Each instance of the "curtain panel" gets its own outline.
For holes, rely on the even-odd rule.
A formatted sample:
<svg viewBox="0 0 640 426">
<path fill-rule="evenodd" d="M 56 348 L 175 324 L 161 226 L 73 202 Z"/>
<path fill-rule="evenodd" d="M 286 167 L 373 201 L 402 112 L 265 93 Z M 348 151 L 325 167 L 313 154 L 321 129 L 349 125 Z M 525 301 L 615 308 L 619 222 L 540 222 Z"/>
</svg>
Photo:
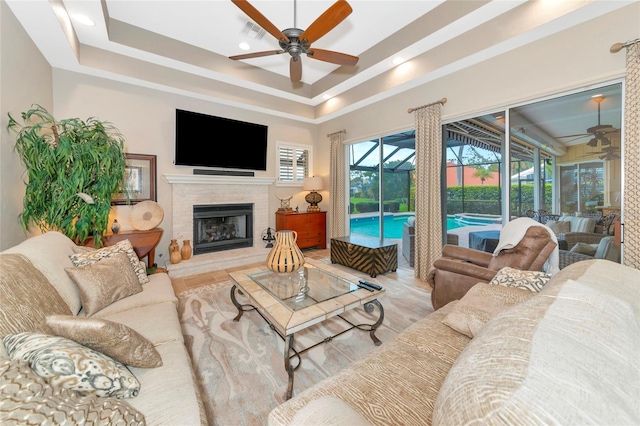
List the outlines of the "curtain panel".
<svg viewBox="0 0 640 426">
<path fill-rule="evenodd" d="M 415 249 L 414 276 L 425 281 L 434 261 L 441 256 L 442 244 L 441 170 L 442 148 L 442 129 L 441 116 L 442 102 L 414 109 L 416 139 L 415 146 L 416 165 L 415 226 Z"/>
<path fill-rule="evenodd" d="M 328 135 L 330 139 L 330 164 L 331 192 L 330 237 L 334 238 L 346 235 L 346 229 L 345 224 L 347 195 L 345 189 L 346 184 L 345 179 L 345 152 L 344 139 L 345 131 L 344 130 Z"/>
<path fill-rule="evenodd" d="M 624 154 L 624 169 L 625 177 L 623 221 L 624 225 L 624 265 L 640 269 L 640 42 L 636 42 L 626 47 L 626 76 L 625 83 L 626 87 L 625 100 L 625 131 Z"/>
</svg>

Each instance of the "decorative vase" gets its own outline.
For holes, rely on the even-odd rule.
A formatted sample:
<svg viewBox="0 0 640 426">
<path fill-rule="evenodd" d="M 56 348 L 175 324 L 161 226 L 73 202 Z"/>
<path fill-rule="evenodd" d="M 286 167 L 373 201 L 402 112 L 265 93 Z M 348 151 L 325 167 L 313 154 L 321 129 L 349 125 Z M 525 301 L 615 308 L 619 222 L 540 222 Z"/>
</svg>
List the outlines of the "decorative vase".
<svg viewBox="0 0 640 426">
<path fill-rule="evenodd" d="M 183 241 L 183 245 L 181 251 L 181 256 L 182 260 L 186 260 L 190 258 L 192 255 L 192 248 L 190 244 L 190 240 L 186 239 L 184 240 Z"/>
<path fill-rule="evenodd" d="M 275 244 L 269 253 L 266 261 L 268 269 L 281 273 L 290 273 L 300 268 L 304 263 L 304 256 L 296 243 L 297 237 L 297 232 L 290 230 L 276 231 Z"/>
<path fill-rule="evenodd" d="M 114 221 L 112 225 L 111 229 L 113 233 L 114 234 L 118 234 L 118 233 L 120 229 L 120 225 L 117 220 L 118 219 L 114 219 Z"/>
<path fill-rule="evenodd" d="M 172 264 L 176 264 L 180 262 L 182 258 L 179 245 L 176 239 L 171 239 L 169 246 L 170 261 Z"/>
</svg>

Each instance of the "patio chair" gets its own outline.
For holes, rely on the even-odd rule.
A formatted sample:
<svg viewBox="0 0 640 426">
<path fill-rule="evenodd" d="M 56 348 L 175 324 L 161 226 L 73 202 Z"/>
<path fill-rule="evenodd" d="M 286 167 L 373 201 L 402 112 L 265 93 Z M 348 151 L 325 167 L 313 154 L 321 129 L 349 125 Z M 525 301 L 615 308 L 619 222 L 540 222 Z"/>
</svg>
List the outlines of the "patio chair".
<svg viewBox="0 0 640 426">
<path fill-rule="evenodd" d="M 541 226 L 530 226 L 520 241 L 515 247 L 501 251 L 497 256 L 481 251 L 458 246 L 445 245 L 442 252 L 442 257 L 434 261 L 434 265 L 428 276 L 428 281 L 432 288 L 431 298 L 434 309 L 438 309 L 451 301 L 461 299 L 471 287 L 480 282 L 489 282 L 501 268 L 508 266 L 517 269 L 539 271 L 557 247 L 547 227 Z M 519 226 L 518 221 L 529 218 L 522 218 L 509 222 L 502 231 L 507 232 L 507 226 Z"/>
<path fill-rule="evenodd" d="M 573 251 L 563 250 L 559 250 L 559 266 L 561 270 L 573 263 L 585 260 L 600 259 L 604 259 L 619 263 L 620 261 L 620 247 L 615 244 L 615 236 L 604 236 L 597 245 L 593 244 L 589 245 L 592 251 L 588 252 L 583 249 L 577 251 L 575 245 Z M 588 245 L 583 243 L 580 245 Z"/>
</svg>

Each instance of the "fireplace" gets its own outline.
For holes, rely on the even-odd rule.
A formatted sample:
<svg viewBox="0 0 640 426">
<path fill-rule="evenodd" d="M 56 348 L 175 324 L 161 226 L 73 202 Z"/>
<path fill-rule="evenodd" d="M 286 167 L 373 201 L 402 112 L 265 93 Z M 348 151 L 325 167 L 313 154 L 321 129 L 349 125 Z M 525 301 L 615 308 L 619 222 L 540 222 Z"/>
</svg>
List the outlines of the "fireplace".
<svg viewBox="0 0 640 426">
<path fill-rule="evenodd" d="M 217 204 L 213 205 L 193 205 L 193 249 L 194 255 L 217 251 L 221 251 L 253 246 L 253 204 Z"/>
</svg>

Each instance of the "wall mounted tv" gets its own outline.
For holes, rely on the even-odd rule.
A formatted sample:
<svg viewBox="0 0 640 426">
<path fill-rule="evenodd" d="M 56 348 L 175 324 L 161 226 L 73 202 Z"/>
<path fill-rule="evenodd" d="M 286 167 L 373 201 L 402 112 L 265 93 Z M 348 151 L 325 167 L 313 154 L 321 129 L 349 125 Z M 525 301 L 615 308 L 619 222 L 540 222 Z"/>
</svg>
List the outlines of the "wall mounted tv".
<svg viewBox="0 0 640 426">
<path fill-rule="evenodd" d="M 175 136 L 175 165 L 231 169 L 240 169 L 262 171 L 267 171 L 267 126 L 176 109 Z"/>
</svg>

